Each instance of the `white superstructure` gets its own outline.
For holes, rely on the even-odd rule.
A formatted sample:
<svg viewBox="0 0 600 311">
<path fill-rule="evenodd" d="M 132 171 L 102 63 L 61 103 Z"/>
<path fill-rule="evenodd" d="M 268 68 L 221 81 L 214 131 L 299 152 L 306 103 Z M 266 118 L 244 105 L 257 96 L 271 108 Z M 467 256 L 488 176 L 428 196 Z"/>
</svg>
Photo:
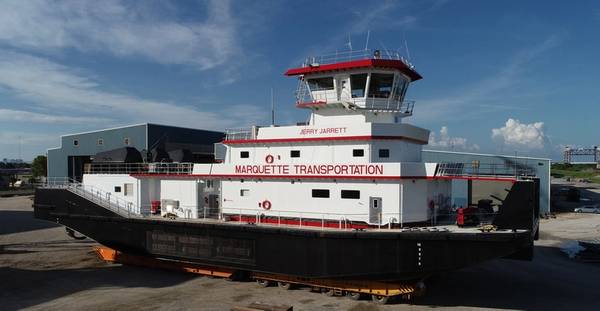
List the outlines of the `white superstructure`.
<svg viewBox="0 0 600 311">
<path fill-rule="evenodd" d="M 233 220 L 272 219 L 291 221 L 311 220 L 325 222 L 356 222 L 371 225 L 422 223 L 430 221 L 437 210 L 450 204 L 451 182 L 439 174 L 437 164 L 420 162 L 422 146 L 428 143 L 429 131 L 403 122 L 404 118 L 412 115 L 414 103 L 404 99 L 409 84 L 421 78 L 411 65 L 399 58 L 389 56 L 384 59 L 379 51 L 347 55 L 343 59 L 311 58 L 302 67 L 289 70 L 286 75 L 299 77 L 297 108 L 310 109 L 310 121 L 302 125 L 258 127 L 229 131 L 223 143 L 226 153 L 222 163 L 194 164 L 191 170 L 177 170 L 177 164 L 171 164 L 164 171 L 150 170 L 129 174 L 84 174 L 83 185 L 93 185 L 110 195 L 118 196 L 134 205 L 139 213 L 147 215 L 154 200 L 169 205 L 171 212 L 182 218 L 203 218 L 208 217 Z"/>
</svg>

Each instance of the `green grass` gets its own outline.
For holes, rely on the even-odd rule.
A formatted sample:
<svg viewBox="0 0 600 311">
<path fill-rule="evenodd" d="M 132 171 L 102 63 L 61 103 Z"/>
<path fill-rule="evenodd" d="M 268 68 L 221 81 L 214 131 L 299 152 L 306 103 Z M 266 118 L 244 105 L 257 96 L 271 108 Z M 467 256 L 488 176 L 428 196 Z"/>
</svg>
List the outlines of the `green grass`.
<svg viewBox="0 0 600 311">
<path fill-rule="evenodd" d="M 577 179 L 587 179 L 595 183 L 600 183 L 600 170 L 596 170 L 595 165 L 581 164 L 571 165 L 573 164 L 553 164 L 551 168 L 551 175 L 554 177 L 562 177 L 564 178 L 569 177 Z"/>
</svg>

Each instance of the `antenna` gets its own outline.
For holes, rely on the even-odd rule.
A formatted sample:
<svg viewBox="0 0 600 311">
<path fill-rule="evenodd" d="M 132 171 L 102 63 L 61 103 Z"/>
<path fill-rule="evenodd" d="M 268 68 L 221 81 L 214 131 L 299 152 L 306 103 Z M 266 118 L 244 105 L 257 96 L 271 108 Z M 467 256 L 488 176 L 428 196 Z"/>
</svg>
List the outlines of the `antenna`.
<svg viewBox="0 0 600 311">
<path fill-rule="evenodd" d="M 403 30 L 403 36 L 405 48 L 407 55 L 408 61 L 411 62 L 412 62 L 406 39 L 405 33 Z"/>
<path fill-rule="evenodd" d="M 350 51 L 352 51 L 352 47 L 351 36 L 349 33 L 348 37 L 348 41 L 346 45 L 347 45 Z"/>
<path fill-rule="evenodd" d="M 365 50 L 368 50 L 368 46 L 370 34 L 370 30 L 368 30 L 367 33 L 366 41 L 365 46 Z"/>
<path fill-rule="evenodd" d="M 391 59 L 392 57 L 389 51 L 385 45 L 384 46 L 383 42 L 379 41 L 381 46 L 382 46 L 388 57 L 389 58 Z"/>
<path fill-rule="evenodd" d="M 275 124 L 275 108 L 274 95 L 273 88 L 271 88 L 271 126 L 274 126 Z"/>
</svg>

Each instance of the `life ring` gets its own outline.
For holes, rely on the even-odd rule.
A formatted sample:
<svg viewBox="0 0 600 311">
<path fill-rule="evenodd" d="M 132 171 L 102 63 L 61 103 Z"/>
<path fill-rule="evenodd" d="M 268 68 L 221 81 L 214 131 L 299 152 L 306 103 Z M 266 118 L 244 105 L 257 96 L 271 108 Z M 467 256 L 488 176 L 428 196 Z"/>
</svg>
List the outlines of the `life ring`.
<svg viewBox="0 0 600 311">
<path fill-rule="evenodd" d="M 271 156 L 270 154 L 266 156 L 265 159 L 266 163 L 270 164 L 274 162 L 274 158 L 272 154 Z"/>
<path fill-rule="evenodd" d="M 268 210 L 270 210 L 272 206 L 271 202 L 268 200 L 264 200 L 262 203 L 262 205 L 263 209 Z"/>
</svg>

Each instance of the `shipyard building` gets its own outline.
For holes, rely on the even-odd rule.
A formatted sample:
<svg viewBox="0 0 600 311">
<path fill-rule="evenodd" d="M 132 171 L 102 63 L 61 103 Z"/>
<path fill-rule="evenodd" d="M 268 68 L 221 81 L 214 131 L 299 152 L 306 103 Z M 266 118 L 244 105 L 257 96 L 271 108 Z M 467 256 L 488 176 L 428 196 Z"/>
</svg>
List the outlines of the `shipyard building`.
<svg viewBox="0 0 600 311">
<path fill-rule="evenodd" d="M 48 178 L 62 178 L 66 177 L 80 181 L 83 174 L 85 165 L 92 162 L 97 155 L 103 156 L 102 162 L 110 162 L 111 151 L 115 160 L 127 155 L 130 151 L 138 150 L 144 161 L 159 162 L 166 160 L 199 163 L 209 163 L 214 161 L 214 143 L 220 142 L 225 134 L 219 132 L 147 123 L 65 135 L 61 136 L 61 147 L 48 149 Z"/>
</svg>

